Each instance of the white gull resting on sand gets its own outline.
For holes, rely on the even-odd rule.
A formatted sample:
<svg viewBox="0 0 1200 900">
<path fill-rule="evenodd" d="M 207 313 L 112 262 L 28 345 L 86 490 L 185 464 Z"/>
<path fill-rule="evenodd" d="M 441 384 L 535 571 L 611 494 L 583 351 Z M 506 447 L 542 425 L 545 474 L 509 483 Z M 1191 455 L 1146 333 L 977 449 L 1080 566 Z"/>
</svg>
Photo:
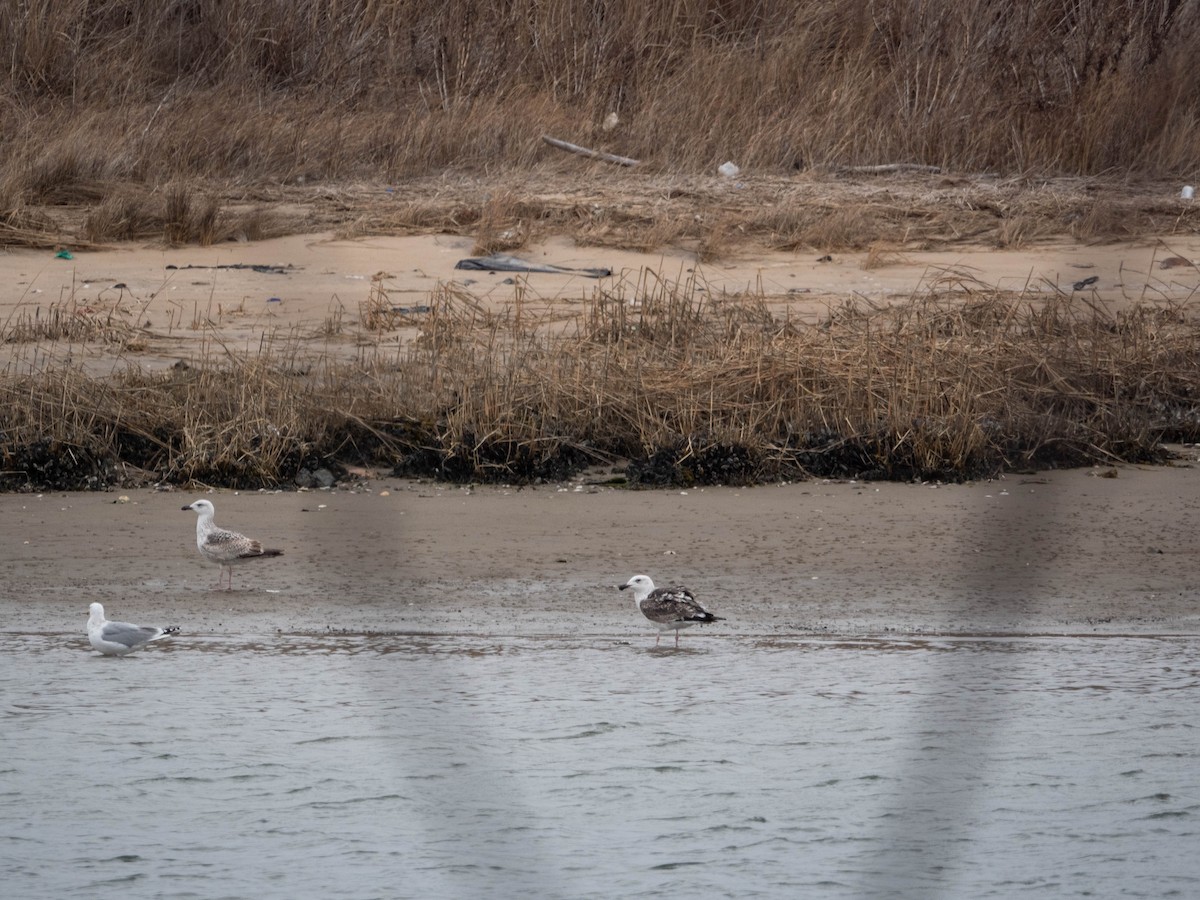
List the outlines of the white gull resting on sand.
<svg viewBox="0 0 1200 900">
<path fill-rule="evenodd" d="M 659 630 L 656 640 L 657 647 L 663 631 L 675 629 L 675 647 L 679 647 L 679 629 L 696 624 L 704 624 L 725 619 L 714 615 L 701 606 L 688 589 L 674 586 L 656 589 L 651 579 L 644 575 L 635 575 L 626 583 L 620 586 L 621 591 L 632 587 L 636 604 L 640 610 Z"/>
<path fill-rule="evenodd" d="M 129 654 L 151 642 L 178 632 L 179 628 L 175 626 L 163 628 L 144 626 L 123 622 L 106 621 L 103 605 L 95 601 L 89 606 L 88 634 L 91 646 L 102 654 L 121 656 Z"/>
<path fill-rule="evenodd" d="M 260 542 L 236 532 L 220 528 L 213 522 L 215 510 L 211 501 L 201 499 L 183 507 L 182 510 L 193 510 L 198 513 L 197 528 L 197 545 L 200 552 L 205 558 L 220 565 L 222 578 L 226 569 L 229 573 L 227 590 L 232 588 L 232 566 L 250 560 L 277 557 L 283 554 L 283 550 L 263 548 Z"/>
</svg>

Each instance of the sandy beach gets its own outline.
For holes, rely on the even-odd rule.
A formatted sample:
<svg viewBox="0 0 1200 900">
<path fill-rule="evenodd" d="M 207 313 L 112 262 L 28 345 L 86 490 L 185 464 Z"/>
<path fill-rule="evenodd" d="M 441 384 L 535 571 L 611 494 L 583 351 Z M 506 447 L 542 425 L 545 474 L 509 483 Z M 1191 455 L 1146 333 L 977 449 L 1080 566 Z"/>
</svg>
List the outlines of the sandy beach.
<svg viewBox="0 0 1200 900">
<path fill-rule="evenodd" d="M 99 374 L 132 363 L 152 369 L 199 358 L 217 348 L 255 354 L 268 342 L 292 341 L 302 352 L 351 357 L 366 350 L 397 348 L 420 335 L 419 314 L 399 320 L 391 330 L 367 329 L 362 315 L 375 287 L 383 291 L 390 308 L 420 310 L 438 286 L 455 284 L 491 311 L 512 310 L 519 302 L 524 314 L 562 320 L 577 314 L 597 290 L 629 292 L 647 272 L 712 296 L 741 294 L 762 299 L 775 314 L 814 323 L 848 300 L 871 304 L 895 302 L 932 290 L 998 289 L 1028 295 L 1030 299 L 1072 292 L 1078 283 L 1089 302 L 1113 314 L 1134 304 L 1188 304 L 1200 288 L 1200 270 L 1189 262 L 1200 258 L 1200 240 L 1186 235 L 1096 246 L 1056 239 L 1015 251 L 968 245 L 939 250 L 819 253 L 774 251 L 760 247 L 734 249 L 724 258 L 700 265 L 692 249 L 668 248 L 647 252 L 577 245 L 566 237 L 552 237 L 512 252 L 523 260 L 572 268 L 608 268 L 613 276 L 600 279 L 568 274 L 456 271 L 456 262 L 476 256 L 471 237 L 439 234 L 377 236 L 349 239 L 324 231 L 260 241 L 170 248 L 154 245 L 122 245 L 61 258 L 46 250 L 13 249 L 0 256 L 0 320 L 12 327 L 22 322 L 46 321 L 55 311 L 97 322 L 115 321 L 123 330 L 124 344 L 117 356 L 108 344 L 38 344 L 32 355 L 28 344 L 14 343 L 1 348 L 4 360 L 33 358 L 36 366 L 67 357 Z M 1180 263 L 1163 268 L 1164 259 Z"/>
<path fill-rule="evenodd" d="M 1200 620 L 1195 574 L 1200 528 L 1198 448 L 1179 447 L 1174 464 L 1042 472 L 962 485 L 810 482 L 752 488 L 630 491 L 603 485 L 603 471 L 568 483 L 523 487 L 468 487 L 404 481 L 368 471 L 328 492 L 212 492 L 218 521 L 285 550 L 284 558 L 238 569 L 232 593 L 212 591 L 218 572 L 195 552 L 193 515 L 179 509 L 203 492 L 182 489 L 0 496 L 0 535 L 7 592 L 22 608 L 21 629 L 81 632 L 88 602 L 100 599 L 115 617 L 179 623 L 186 632 L 351 630 L 616 634 L 642 641 L 651 632 L 616 585 L 638 571 L 662 583 L 684 583 L 727 621 L 706 633 L 1043 632 L 1193 631 Z M 100 373 L 131 364 L 153 368 L 196 358 L 217 345 L 246 353 L 282 335 L 317 354 L 348 354 L 412 340 L 420 325 L 367 333 L 359 319 L 374 278 L 395 305 L 420 306 L 437 285 L 453 281 L 496 310 L 517 302 L 511 273 L 455 271 L 455 262 L 472 254 L 472 239 L 448 234 L 345 239 L 328 232 L 209 247 L 124 246 L 59 258 L 46 251 L 14 250 L 0 256 L 0 317 L 45 316 L 55 307 L 116 316 L 141 333 L 117 355 L 104 344 L 10 344 L 7 351 L 39 367 L 68 357 Z M 551 238 L 518 251 L 523 258 L 573 267 L 609 266 L 614 277 L 599 280 L 573 275 L 521 274 L 522 304 L 568 315 L 589 292 L 654 272 L 662 278 L 695 279 L 706 291 L 757 292 L 782 314 L 815 321 L 847 297 L 885 304 L 941 279 L 1033 292 L 1071 291 L 1074 279 L 1094 276 L 1089 301 L 1112 308 L 1135 302 L 1189 303 L 1200 278 L 1194 266 L 1161 268 L 1161 259 L 1200 257 L 1200 241 L 1185 238 L 1099 246 L 1059 240 L 1015 252 L 983 247 L 888 255 L 749 252 L 701 267 L 683 249 L 639 254 Z"/>
</svg>

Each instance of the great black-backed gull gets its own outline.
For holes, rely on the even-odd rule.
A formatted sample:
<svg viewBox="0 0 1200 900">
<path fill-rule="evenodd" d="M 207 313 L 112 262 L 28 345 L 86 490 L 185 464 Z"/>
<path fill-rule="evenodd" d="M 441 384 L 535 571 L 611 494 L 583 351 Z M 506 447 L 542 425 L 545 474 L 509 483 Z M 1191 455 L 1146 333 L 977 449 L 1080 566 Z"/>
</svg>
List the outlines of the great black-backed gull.
<svg viewBox="0 0 1200 900">
<path fill-rule="evenodd" d="M 674 629 L 676 648 L 679 644 L 679 630 L 685 627 L 724 620 L 705 609 L 687 588 L 673 586 L 656 589 L 652 580 L 646 575 L 636 575 L 620 586 L 620 590 L 633 589 L 635 602 L 640 610 L 659 630 L 656 640 L 657 647 L 663 631 Z"/>
<path fill-rule="evenodd" d="M 89 608 L 88 633 L 91 646 L 102 654 L 120 656 L 127 655 L 151 642 L 176 633 L 180 630 L 177 626 L 163 628 L 137 625 L 125 622 L 107 621 L 102 603 L 92 602 Z"/>
<path fill-rule="evenodd" d="M 222 569 L 221 577 L 228 570 L 228 591 L 232 586 L 232 566 L 251 560 L 282 556 L 283 551 L 278 549 L 264 549 L 260 542 L 233 531 L 220 528 L 214 524 L 215 508 L 209 500 L 201 499 L 183 507 L 182 510 L 193 510 L 198 513 L 196 533 L 198 549 L 205 558 L 220 565 Z"/>
</svg>

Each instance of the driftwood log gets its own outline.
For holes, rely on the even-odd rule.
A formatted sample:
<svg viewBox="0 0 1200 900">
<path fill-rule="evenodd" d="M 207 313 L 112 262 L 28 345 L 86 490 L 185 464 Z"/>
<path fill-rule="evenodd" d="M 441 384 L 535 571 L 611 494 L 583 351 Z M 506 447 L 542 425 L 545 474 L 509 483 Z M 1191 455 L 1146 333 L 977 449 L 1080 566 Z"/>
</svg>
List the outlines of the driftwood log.
<svg viewBox="0 0 1200 900">
<path fill-rule="evenodd" d="M 608 153 L 580 146 L 542 134 L 542 140 L 549 145 L 558 149 L 591 158 L 623 166 L 630 167 L 640 165 L 639 160 Z"/>
<path fill-rule="evenodd" d="M 838 171 L 845 173 L 858 174 L 877 174 L 914 173 L 941 174 L 942 168 L 938 166 L 909 163 L 893 163 L 890 164 L 839 167 Z"/>
</svg>

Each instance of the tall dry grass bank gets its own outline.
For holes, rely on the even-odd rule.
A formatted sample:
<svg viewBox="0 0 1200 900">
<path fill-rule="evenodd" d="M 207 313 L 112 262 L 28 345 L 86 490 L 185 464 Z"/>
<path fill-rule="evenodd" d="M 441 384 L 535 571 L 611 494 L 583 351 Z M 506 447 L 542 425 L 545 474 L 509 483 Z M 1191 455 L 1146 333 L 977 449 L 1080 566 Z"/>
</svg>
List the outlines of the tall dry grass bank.
<svg viewBox="0 0 1200 900">
<path fill-rule="evenodd" d="M 517 0 L 489 5 L 468 0 L 187 0 L 3 0 L 0 4 L 0 179 L 5 204 L 92 202 L 122 183 L 159 184 L 185 179 L 256 181 L 396 179 L 453 168 L 482 170 L 525 167 L 554 155 L 536 139 L 544 131 L 638 158 L 659 171 L 706 172 L 727 157 L 756 172 L 894 162 L 934 164 L 960 171 L 1183 174 L 1194 172 L 1200 149 L 1200 69 L 1194 63 L 1200 17 L 1197 0 L 1040 0 L 1024 4 L 1001 0 L 667 0 Z M 607 132 L 602 124 L 611 112 L 620 122 Z"/>
<path fill-rule="evenodd" d="M 1200 323 L 1175 304 L 1113 312 L 1079 295 L 1010 293 L 968 286 L 966 294 L 935 282 L 892 307 L 848 302 L 814 325 L 774 313 L 756 295 L 705 296 L 692 281 L 669 282 L 648 271 L 634 283 L 598 289 L 575 317 L 522 315 L 519 305 L 491 313 L 461 288 L 447 286 L 434 293 L 418 339 L 398 349 L 364 351 L 355 359 L 338 361 L 287 338 L 265 341 L 257 353 L 231 353 L 215 341 L 195 363 L 152 374 L 132 365 L 103 380 L 44 351 L 50 333 L 30 328 L 2 337 L 25 348 L 0 376 L 0 487 L 19 490 L 102 486 L 143 480 L 251 487 L 293 482 L 305 470 L 363 465 L 456 481 L 524 482 L 568 478 L 591 466 L 633 485 L 744 483 L 823 476 L 881 479 L 959 479 L 1030 467 L 1163 460 L 1162 440 L 1200 440 Z M 388 328 L 397 324 L 363 316 L 364 327 Z"/>
</svg>

